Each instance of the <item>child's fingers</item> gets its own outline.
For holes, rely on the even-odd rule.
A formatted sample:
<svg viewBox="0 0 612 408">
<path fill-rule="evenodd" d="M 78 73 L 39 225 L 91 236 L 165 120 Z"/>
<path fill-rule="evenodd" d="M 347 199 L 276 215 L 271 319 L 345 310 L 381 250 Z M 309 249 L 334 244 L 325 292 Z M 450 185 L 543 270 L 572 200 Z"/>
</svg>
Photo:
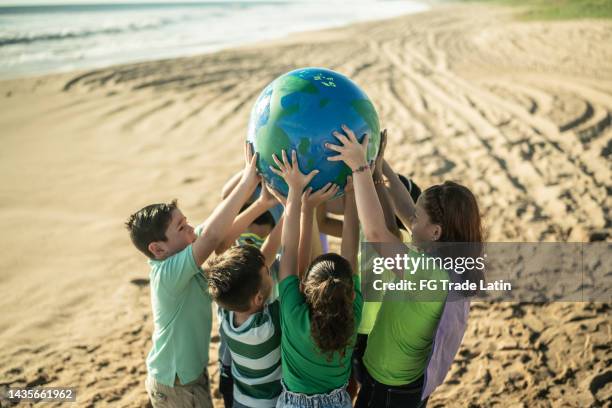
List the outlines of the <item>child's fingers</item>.
<svg viewBox="0 0 612 408">
<path fill-rule="evenodd" d="M 346 136 L 339 132 L 335 131 L 331 134 L 333 134 L 333 136 L 337 138 L 343 146 L 349 143 L 349 139 Z"/>
<path fill-rule="evenodd" d="M 250 163 L 250 154 L 249 143 L 250 142 L 246 141 L 243 148 L 245 163 Z"/>
<path fill-rule="evenodd" d="M 344 158 L 342 154 L 338 154 L 338 155 L 327 157 L 327 160 L 330 161 L 342 161 Z"/>
<path fill-rule="evenodd" d="M 302 199 L 304 200 L 308 200 L 310 198 L 312 191 L 312 187 L 308 187 L 303 193 L 302 195 Z"/>
<path fill-rule="evenodd" d="M 296 166 L 297 164 L 297 154 L 296 150 L 292 150 L 291 159 L 291 164 L 292 166 Z"/>
<path fill-rule="evenodd" d="M 339 189 L 338 185 L 334 184 L 331 184 L 324 194 L 324 197 L 326 200 L 332 197 L 337 193 Z"/>
<path fill-rule="evenodd" d="M 318 194 L 322 196 L 326 194 L 328 190 L 332 187 L 332 183 L 330 182 L 329 182 L 326 184 L 317 191 Z"/>
<path fill-rule="evenodd" d="M 367 134 L 364 134 L 364 137 L 361 143 L 361 144 L 363 147 L 367 147 L 368 146 L 369 138 L 369 134 L 365 133 Z"/>
<path fill-rule="evenodd" d="M 284 173 L 281 171 L 270 165 L 269 168 L 273 173 L 281 177 L 284 177 Z"/>
<path fill-rule="evenodd" d="M 285 166 L 281 162 L 276 155 L 277 154 L 273 154 L 272 157 L 273 160 L 277 166 L 281 171 L 285 171 Z M 272 167 L 271 165 L 270 167 Z"/>
<path fill-rule="evenodd" d="M 316 170 L 316 169 L 312 171 L 305 176 L 306 181 L 305 184 L 308 184 L 319 172 L 319 170 Z"/>
<path fill-rule="evenodd" d="M 385 147 L 387 142 L 387 131 L 385 128 L 381 133 L 380 143 L 379 150 L 384 150 Z"/>
<path fill-rule="evenodd" d="M 331 150 L 342 153 L 344 146 L 331 144 L 330 143 L 326 143 L 325 146 L 327 149 Z"/>
<path fill-rule="evenodd" d="M 250 164 L 249 162 L 251 168 L 256 168 L 257 164 L 258 157 L 258 153 L 255 153 L 251 158 Z"/>
<path fill-rule="evenodd" d="M 354 142 L 357 142 L 357 140 L 354 133 L 348 126 L 343 124 L 342 127 L 342 128 L 348 136 L 348 139 Z"/>
<path fill-rule="evenodd" d="M 282 155 L 283 163 L 286 168 L 290 168 L 291 166 L 288 160 L 287 154 L 285 150 L 283 148 L 282 153 Z"/>
</svg>

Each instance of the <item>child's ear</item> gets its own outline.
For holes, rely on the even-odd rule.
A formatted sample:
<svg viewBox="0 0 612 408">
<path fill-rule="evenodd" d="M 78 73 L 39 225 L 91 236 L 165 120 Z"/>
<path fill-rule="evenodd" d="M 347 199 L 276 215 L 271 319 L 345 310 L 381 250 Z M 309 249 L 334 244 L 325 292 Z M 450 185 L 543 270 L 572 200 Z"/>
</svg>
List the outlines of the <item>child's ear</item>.
<svg viewBox="0 0 612 408">
<path fill-rule="evenodd" d="M 154 255 L 156 259 L 162 259 L 166 252 L 166 250 L 164 246 L 160 244 L 161 243 L 157 241 L 155 242 L 151 242 L 148 246 L 148 250 Z"/>
<path fill-rule="evenodd" d="M 264 304 L 265 300 L 261 292 L 258 292 L 255 296 L 253 302 L 254 302 L 254 306 L 257 308 L 261 307 Z"/>
<path fill-rule="evenodd" d="M 437 241 L 440 239 L 442 231 L 442 229 L 440 225 L 434 224 L 432 232 L 432 241 Z"/>
</svg>

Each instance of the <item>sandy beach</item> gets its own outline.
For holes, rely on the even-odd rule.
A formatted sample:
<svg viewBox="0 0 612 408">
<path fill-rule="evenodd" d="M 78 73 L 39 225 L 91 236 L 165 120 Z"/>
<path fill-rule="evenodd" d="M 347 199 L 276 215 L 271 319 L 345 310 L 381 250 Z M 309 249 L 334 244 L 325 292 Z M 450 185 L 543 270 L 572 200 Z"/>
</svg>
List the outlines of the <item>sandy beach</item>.
<svg viewBox="0 0 612 408">
<path fill-rule="evenodd" d="M 79 407 L 112 405 L 138 408 L 148 404 L 144 383 L 152 328 L 147 261 L 133 248 L 123 224 L 129 214 L 147 204 L 176 198 L 192 224 L 202 222 L 220 200 L 221 186 L 242 164 L 241 151 L 251 107 L 263 87 L 280 74 L 301 66 L 324 66 L 349 76 L 370 95 L 389 134 L 388 162 L 424 187 L 449 179 L 468 185 L 480 200 L 489 241 L 612 241 L 610 212 L 612 183 L 612 23 L 608 20 L 579 20 L 559 22 L 526 22 L 515 19 L 511 8 L 476 5 L 447 5 L 419 14 L 310 33 L 197 57 L 156 61 L 85 71 L 0 82 L 0 246 L 3 250 L 0 267 L 0 382 L 2 386 L 75 386 Z M 472 305 L 468 331 L 445 384 L 433 394 L 428 407 L 608 407 L 612 396 L 610 303 L 477 303 Z M 217 388 L 217 333 L 213 332 L 209 370 L 216 406 L 223 406 Z"/>
</svg>

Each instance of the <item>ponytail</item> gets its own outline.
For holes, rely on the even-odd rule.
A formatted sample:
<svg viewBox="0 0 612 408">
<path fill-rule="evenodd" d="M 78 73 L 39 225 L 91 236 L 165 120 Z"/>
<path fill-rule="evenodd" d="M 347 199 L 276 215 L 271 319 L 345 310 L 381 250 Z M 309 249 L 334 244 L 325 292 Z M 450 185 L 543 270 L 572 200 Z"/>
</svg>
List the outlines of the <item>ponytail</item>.
<svg viewBox="0 0 612 408">
<path fill-rule="evenodd" d="M 310 309 L 311 335 L 316 345 L 330 362 L 334 353 L 338 352 L 341 358 L 345 356 L 346 350 L 354 334 L 355 326 L 355 321 L 353 309 L 353 299 L 354 293 L 353 289 L 352 270 L 347 260 L 336 254 L 326 254 L 320 256 L 313 261 L 307 273 L 304 288 L 304 294 Z"/>
</svg>

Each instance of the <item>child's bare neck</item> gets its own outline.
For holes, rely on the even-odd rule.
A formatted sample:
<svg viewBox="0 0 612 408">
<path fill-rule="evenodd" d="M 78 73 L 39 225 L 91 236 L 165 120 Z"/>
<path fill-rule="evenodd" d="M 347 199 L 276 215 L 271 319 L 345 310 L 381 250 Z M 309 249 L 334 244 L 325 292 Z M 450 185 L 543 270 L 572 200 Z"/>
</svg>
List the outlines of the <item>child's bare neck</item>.
<svg viewBox="0 0 612 408">
<path fill-rule="evenodd" d="M 261 311 L 263 309 L 263 305 L 257 309 L 252 309 L 248 311 L 242 312 L 235 311 L 234 314 L 234 325 L 239 326 L 249 319 L 252 315 L 256 313 Z"/>
</svg>

